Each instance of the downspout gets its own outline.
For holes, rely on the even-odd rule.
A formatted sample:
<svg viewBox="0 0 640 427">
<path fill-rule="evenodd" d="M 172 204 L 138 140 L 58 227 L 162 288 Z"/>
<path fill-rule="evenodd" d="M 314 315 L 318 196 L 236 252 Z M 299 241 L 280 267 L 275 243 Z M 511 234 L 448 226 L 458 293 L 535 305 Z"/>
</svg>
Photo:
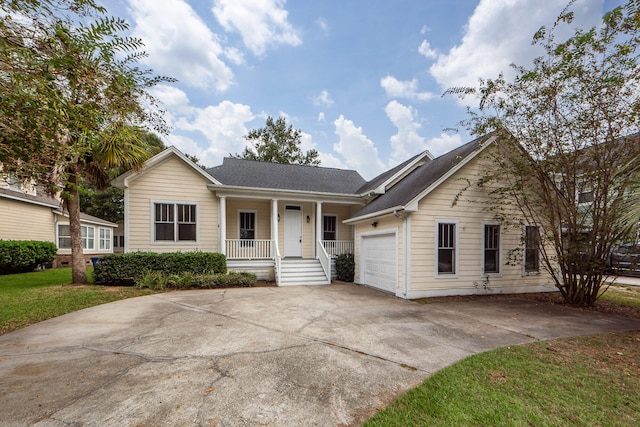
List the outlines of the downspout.
<svg viewBox="0 0 640 427">
<path fill-rule="evenodd" d="M 408 251 L 410 246 L 409 242 L 410 236 L 409 230 L 410 228 L 409 220 L 408 216 L 404 216 L 399 214 L 397 210 L 392 214 L 403 221 L 403 268 L 402 293 L 402 297 L 406 299 L 407 297 L 408 284 L 409 280 L 408 278 L 409 270 L 408 261 L 410 258 Z"/>
</svg>

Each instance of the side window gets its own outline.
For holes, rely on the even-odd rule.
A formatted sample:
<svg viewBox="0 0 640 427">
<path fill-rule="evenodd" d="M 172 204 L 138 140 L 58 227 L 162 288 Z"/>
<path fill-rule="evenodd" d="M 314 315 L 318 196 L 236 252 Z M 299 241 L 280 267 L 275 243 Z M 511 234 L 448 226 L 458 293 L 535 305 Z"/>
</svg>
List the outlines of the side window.
<svg viewBox="0 0 640 427">
<path fill-rule="evenodd" d="M 539 272 L 540 268 L 539 258 L 540 256 L 538 248 L 540 236 L 539 233 L 539 228 L 536 226 L 525 226 L 524 261 L 524 267 L 525 273 L 535 273 Z"/>
<path fill-rule="evenodd" d="M 165 203 L 155 203 L 155 241 L 174 241 L 175 237 L 174 228 L 174 205 Z"/>
<path fill-rule="evenodd" d="M 483 246 L 483 274 L 495 274 L 500 273 L 500 225 L 486 224 L 484 225 Z"/>
<path fill-rule="evenodd" d="M 437 270 L 438 274 L 456 274 L 456 223 L 438 223 L 438 235 L 437 258 Z"/>
<path fill-rule="evenodd" d="M 255 240 L 255 212 L 242 212 L 242 210 L 239 214 L 239 238 L 245 240 Z"/>
<path fill-rule="evenodd" d="M 166 241 L 171 242 L 188 241 L 197 242 L 197 206 L 193 204 L 169 203 L 154 203 L 154 233 L 155 241 L 161 242 Z M 121 241 L 123 247 L 124 241 Z"/>
<path fill-rule="evenodd" d="M 58 248 L 63 249 L 67 249 L 71 248 L 70 226 L 68 225 L 58 224 Z"/>
<path fill-rule="evenodd" d="M 328 215 L 323 217 L 323 240 L 328 241 L 332 241 L 336 240 L 337 235 L 336 234 L 336 229 L 337 221 L 336 216 L 330 216 Z"/>
<path fill-rule="evenodd" d="M 91 226 L 81 226 L 82 238 L 82 243 L 83 249 L 87 249 L 92 250 L 95 248 L 95 228 Z"/>
</svg>

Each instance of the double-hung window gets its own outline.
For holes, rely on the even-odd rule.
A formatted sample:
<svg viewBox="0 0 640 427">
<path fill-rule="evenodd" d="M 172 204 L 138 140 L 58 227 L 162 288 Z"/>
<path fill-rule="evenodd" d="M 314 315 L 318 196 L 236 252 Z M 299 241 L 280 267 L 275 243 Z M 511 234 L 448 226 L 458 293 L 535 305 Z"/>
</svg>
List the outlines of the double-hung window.
<svg viewBox="0 0 640 427">
<path fill-rule="evenodd" d="M 500 225 L 492 224 L 484 224 L 483 249 L 483 274 L 496 274 L 500 273 Z"/>
<path fill-rule="evenodd" d="M 111 248 L 111 229 L 107 228 L 99 228 L 99 249 L 102 250 L 110 250 Z"/>
<path fill-rule="evenodd" d="M 154 225 L 155 241 L 160 242 L 175 242 L 186 241 L 195 242 L 197 239 L 197 207 L 195 204 L 173 203 L 154 203 Z"/>
<path fill-rule="evenodd" d="M 540 269 L 540 262 L 539 258 L 540 256 L 538 248 L 540 236 L 538 226 L 525 226 L 524 259 L 524 271 L 528 274 L 538 273 Z"/>
<path fill-rule="evenodd" d="M 95 247 L 95 228 L 92 226 L 81 225 L 81 233 L 82 245 L 83 249 L 88 250 L 93 250 Z M 58 224 L 58 249 L 71 249 L 71 239 L 70 224 Z"/>
<path fill-rule="evenodd" d="M 451 275 L 456 274 L 456 223 L 440 222 L 437 225 L 438 240 L 437 253 L 437 273 L 440 275 Z"/>
</svg>

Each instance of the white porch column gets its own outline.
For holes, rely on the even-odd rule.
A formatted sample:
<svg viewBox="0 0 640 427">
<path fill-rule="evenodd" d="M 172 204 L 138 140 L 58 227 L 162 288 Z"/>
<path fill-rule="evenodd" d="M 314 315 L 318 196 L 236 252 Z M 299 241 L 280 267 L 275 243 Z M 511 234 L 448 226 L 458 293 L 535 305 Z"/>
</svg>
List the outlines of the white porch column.
<svg viewBox="0 0 640 427">
<path fill-rule="evenodd" d="M 278 238 L 278 199 L 272 199 L 271 202 L 271 237 L 270 237 L 273 242 L 277 242 Z M 272 257 L 275 257 L 275 246 L 271 248 L 272 253 Z"/>
<path fill-rule="evenodd" d="M 220 196 L 219 209 L 219 252 L 224 255 L 226 255 L 226 196 Z"/>
<path fill-rule="evenodd" d="M 322 202 L 316 202 L 316 230 L 315 232 L 316 242 L 322 240 L 322 230 L 323 226 L 322 211 Z M 317 250 L 317 245 L 318 244 L 314 243 L 314 254 Z M 317 252 L 316 254 L 316 258 L 318 256 Z"/>
</svg>

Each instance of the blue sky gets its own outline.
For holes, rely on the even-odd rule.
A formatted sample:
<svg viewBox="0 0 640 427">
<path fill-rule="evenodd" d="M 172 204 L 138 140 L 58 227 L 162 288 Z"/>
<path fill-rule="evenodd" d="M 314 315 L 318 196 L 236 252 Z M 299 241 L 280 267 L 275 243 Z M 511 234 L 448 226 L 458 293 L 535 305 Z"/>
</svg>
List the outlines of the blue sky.
<svg viewBox="0 0 640 427">
<path fill-rule="evenodd" d="M 466 117 L 466 106 L 453 97 L 440 97 L 448 87 L 476 85 L 479 77 L 496 77 L 500 71 L 509 72 L 509 63 L 528 65 L 540 51 L 530 45 L 531 37 L 541 25 L 550 25 L 566 4 L 566 0 L 317 0 L 102 0 L 110 14 L 125 18 L 130 24 L 133 35 L 142 39 L 148 56 L 143 63 L 157 74 L 175 77 L 179 82 L 154 88 L 153 94 L 163 102 L 172 131 L 161 139 L 187 153 L 197 155 L 207 167 L 219 165 L 225 155 L 241 152 L 247 142 L 242 138 L 250 129 L 264 127 L 266 116 L 286 116 L 287 122 L 303 132 L 303 148 L 319 150 L 322 166 L 354 169 L 368 179 L 428 148 L 436 157 L 470 140 L 465 131 L 444 131 Z M 605 11 L 620 4 L 622 0 L 578 0 L 574 6 L 576 22 L 587 28 L 597 24 Z"/>
</svg>

